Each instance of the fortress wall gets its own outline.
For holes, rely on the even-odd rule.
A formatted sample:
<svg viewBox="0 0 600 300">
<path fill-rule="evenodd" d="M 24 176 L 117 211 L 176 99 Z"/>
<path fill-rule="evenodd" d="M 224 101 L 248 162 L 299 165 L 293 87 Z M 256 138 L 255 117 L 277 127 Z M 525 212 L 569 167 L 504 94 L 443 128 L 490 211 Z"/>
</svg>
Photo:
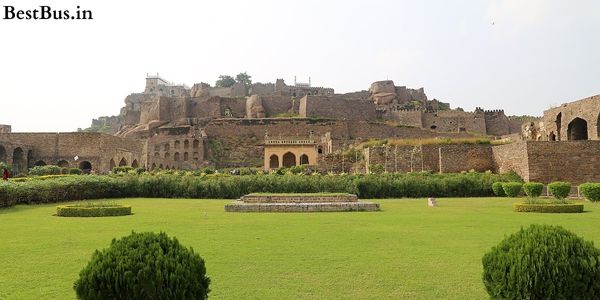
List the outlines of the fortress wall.
<svg viewBox="0 0 600 300">
<path fill-rule="evenodd" d="M 544 111 L 543 119 L 546 135 L 550 134 L 552 132 L 557 133 L 558 130 L 556 120 L 557 122 L 557 116 L 561 115 L 560 141 L 564 141 L 568 140 L 568 124 L 576 118 L 581 118 L 587 122 L 588 138 L 594 140 L 599 140 L 600 136 L 598 131 L 600 108 L 600 95 L 596 95 L 591 97 L 586 98 L 572 102 Z"/>
<path fill-rule="evenodd" d="M 190 102 L 190 114 L 196 118 L 218 118 L 222 117 L 221 112 L 221 106 L 219 97 L 213 97 L 209 98 L 192 98 Z"/>
<path fill-rule="evenodd" d="M 287 113 L 291 112 L 296 113 L 298 112 L 299 100 L 296 99 L 294 100 L 287 96 L 272 95 L 270 96 L 261 96 L 262 103 L 265 113 L 267 117 L 272 117 L 278 114 Z"/>
<path fill-rule="evenodd" d="M 491 145 L 481 145 L 474 144 L 470 145 L 445 145 L 437 147 L 437 148 L 441 149 L 440 159 L 441 163 L 441 172 L 446 173 L 454 173 L 473 170 L 480 172 L 484 172 L 490 170 L 494 170 L 492 147 Z"/>
<path fill-rule="evenodd" d="M 263 95 L 270 95 L 274 93 L 275 91 L 275 85 L 272 83 L 253 83 L 250 88 L 250 94 Z"/>
<path fill-rule="evenodd" d="M 484 117 L 476 114 L 459 112 L 455 114 L 449 113 L 423 113 L 423 128 L 428 129 L 433 129 L 437 131 L 441 131 L 456 132 L 461 131 L 476 132 L 486 134 L 486 126 Z"/>
<path fill-rule="evenodd" d="M 420 110 L 398 110 L 396 111 L 392 111 L 390 112 L 392 119 L 400 123 L 405 126 L 409 126 L 421 128 L 423 127 L 423 119 L 422 121 L 423 112 Z"/>
<path fill-rule="evenodd" d="M 225 117 L 225 112 L 227 108 L 229 108 L 233 117 L 236 118 L 246 118 L 246 98 L 220 98 L 221 116 Z"/>
<path fill-rule="evenodd" d="M 484 115 L 486 126 L 486 130 L 487 134 L 492 135 L 500 136 L 515 133 L 511 131 L 511 122 L 508 118 L 503 111 L 493 111 L 491 112 L 485 112 Z M 519 128 L 516 132 L 520 132 L 520 125 Z"/>
<path fill-rule="evenodd" d="M 576 184 L 588 182 L 600 182 L 600 145 L 600 141 L 567 141 L 557 142 L 535 141 L 529 141 L 525 143 L 527 148 L 529 172 L 529 180 L 545 183 L 561 180 Z"/>
<path fill-rule="evenodd" d="M 314 96 L 305 96 L 300 101 L 300 110 L 299 112 L 302 117 L 324 117 L 342 120 L 374 120 L 377 116 L 373 102 L 366 100 L 350 100 L 338 97 Z"/>
<path fill-rule="evenodd" d="M 529 180 L 529 167 L 527 153 L 527 142 L 516 142 L 516 143 L 494 146 L 492 148 L 492 152 L 494 163 L 494 170 L 499 173 L 506 173 L 504 172 L 514 171 L 527 181 Z"/>
</svg>

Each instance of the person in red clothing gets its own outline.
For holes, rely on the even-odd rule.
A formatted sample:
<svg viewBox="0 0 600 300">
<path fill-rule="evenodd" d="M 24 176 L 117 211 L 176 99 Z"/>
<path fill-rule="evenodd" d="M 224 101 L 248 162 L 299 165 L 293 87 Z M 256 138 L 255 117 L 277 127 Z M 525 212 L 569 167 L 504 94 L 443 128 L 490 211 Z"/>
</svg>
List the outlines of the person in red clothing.
<svg viewBox="0 0 600 300">
<path fill-rule="evenodd" d="M 3 170 L 3 174 L 2 178 L 4 181 L 8 181 L 9 175 L 10 175 L 7 169 L 6 168 Z"/>
</svg>

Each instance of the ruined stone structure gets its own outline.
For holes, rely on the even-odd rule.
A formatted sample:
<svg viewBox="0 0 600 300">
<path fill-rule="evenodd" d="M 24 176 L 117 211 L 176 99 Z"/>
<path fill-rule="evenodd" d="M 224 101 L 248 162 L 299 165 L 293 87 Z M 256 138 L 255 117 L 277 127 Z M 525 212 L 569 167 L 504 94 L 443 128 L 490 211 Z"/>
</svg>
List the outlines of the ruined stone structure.
<svg viewBox="0 0 600 300">
<path fill-rule="evenodd" d="M 449 109 L 449 104 L 427 98 L 424 89 L 413 89 L 395 85 L 393 81 L 374 82 L 368 90 L 336 95 L 332 88 L 312 87 L 311 82 L 288 85 L 280 78 L 274 83 L 256 83 L 246 86 L 238 82 L 229 88 L 213 87 L 204 83 L 195 84 L 192 88 L 170 83 L 157 75 L 147 76 L 144 91 L 128 95 L 119 116 L 95 118 L 89 131 L 102 131 L 110 134 L 81 132 L 75 133 L 13 133 L 9 125 L 0 125 L 0 161 L 12 164 L 17 173 L 36 165 L 53 164 L 104 173 L 116 166 L 179 169 L 195 169 L 207 166 L 226 167 L 263 166 L 266 170 L 295 165 L 315 165 L 320 172 L 367 172 L 373 164 L 381 164 L 386 171 L 408 172 L 412 171 L 455 172 L 472 170 L 515 171 L 528 180 L 545 181 L 559 179 L 575 182 L 597 180 L 596 170 L 600 168 L 596 141 L 578 140 L 600 140 L 600 96 L 594 96 L 544 111 L 544 118 L 509 118 L 500 110 L 485 110 L 478 108 L 471 112 Z M 527 140 L 540 142 L 519 142 L 501 146 L 480 145 L 408 146 L 369 148 L 360 162 L 342 153 L 365 140 L 374 139 L 466 138 L 474 135 L 486 135 L 505 140 Z M 552 153 L 575 157 L 588 163 L 584 168 L 576 167 L 576 160 L 568 157 L 553 158 Z M 550 143 L 541 141 L 570 141 L 562 143 Z"/>
</svg>

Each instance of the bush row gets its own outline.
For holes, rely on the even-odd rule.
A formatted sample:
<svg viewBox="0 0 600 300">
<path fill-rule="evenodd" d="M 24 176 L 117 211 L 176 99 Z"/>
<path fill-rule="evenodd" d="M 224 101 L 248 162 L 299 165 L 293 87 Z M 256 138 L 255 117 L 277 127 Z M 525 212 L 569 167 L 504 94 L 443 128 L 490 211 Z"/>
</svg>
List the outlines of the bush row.
<svg viewBox="0 0 600 300">
<path fill-rule="evenodd" d="M 56 215 L 63 217 L 97 217 L 114 216 L 118 216 L 131 215 L 131 206 L 121 205 L 99 206 L 89 206 L 67 205 L 57 206 L 57 211 Z"/>
<path fill-rule="evenodd" d="M 77 168 L 71 168 L 61 167 L 54 165 L 46 165 L 44 166 L 36 166 L 30 169 L 29 170 L 28 175 L 31 176 L 57 175 L 64 174 L 80 174 L 83 172 L 79 169 Z"/>
<path fill-rule="evenodd" d="M 491 187 L 494 182 L 514 180 L 514 175 L 501 175 L 488 173 L 440 174 L 418 173 L 407 174 L 353 175 L 260 175 L 232 176 L 223 174 L 200 176 L 170 175 L 126 175 L 100 176 L 94 175 L 61 177 L 44 180 L 32 180 L 24 182 L 10 182 L 0 184 L 0 206 L 8 206 L 20 203 L 38 203 L 74 200 L 130 197 L 236 199 L 246 194 L 258 192 L 281 193 L 299 193 L 336 192 L 356 194 L 361 198 L 444 197 L 475 197 L 492 195 Z"/>
<path fill-rule="evenodd" d="M 520 182 L 494 182 L 492 186 L 493 193 L 497 196 L 502 197 L 506 196 L 511 197 L 517 197 L 521 192 L 522 189 L 528 197 L 533 198 L 539 197 L 542 193 L 544 185 L 542 183 L 530 182 L 524 184 Z M 571 190 L 571 184 L 567 182 L 553 182 L 548 185 L 548 191 L 555 199 L 562 200 L 567 198 Z M 592 198 L 600 200 L 600 184 L 583 184 L 585 191 L 584 195 L 589 194 Z M 586 198 L 591 200 L 587 195 Z"/>
<path fill-rule="evenodd" d="M 584 204 L 542 204 L 520 203 L 514 203 L 514 211 L 519 212 L 528 212 L 551 213 L 582 213 L 584 208 Z"/>
</svg>

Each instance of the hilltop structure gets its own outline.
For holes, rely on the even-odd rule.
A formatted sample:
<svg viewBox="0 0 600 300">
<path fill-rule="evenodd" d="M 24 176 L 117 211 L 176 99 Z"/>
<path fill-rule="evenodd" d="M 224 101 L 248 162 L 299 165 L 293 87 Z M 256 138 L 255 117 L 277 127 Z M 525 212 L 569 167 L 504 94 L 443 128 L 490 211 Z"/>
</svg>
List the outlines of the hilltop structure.
<svg viewBox="0 0 600 300">
<path fill-rule="evenodd" d="M 390 80 L 373 82 L 366 90 L 341 94 L 328 87 L 313 87 L 312 82 L 289 85 L 281 78 L 272 83 L 234 84 L 228 87 L 213 87 L 205 83 L 194 84 L 191 88 L 185 85 L 171 83 L 157 75 L 147 76 L 144 91 L 127 95 L 119 115 L 94 119 L 90 128 L 78 133 L 12 133 L 10 126 L 0 125 L 0 160 L 12 164 L 16 172 L 22 172 L 35 165 L 55 164 L 106 173 L 116 166 L 131 166 L 152 169 L 195 169 L 206 166 L 225 167 L 263 166 L 266 170 L 297 165 L 311 165 L 322 171 L 347 172 L 365 172 L 378 163 L 387 171 L 421 171 L 452 172 L 474 170 L 515 171 L 525 178 L 531 180 L 570 176 L 576 181 L 600 176 L 594 172 L 546 172 L 536 169 L 536 163 L 542 157 L 548 161 L 554 161 L 545 154 L 573 149 L 594 157 L 595 144 L 580 146 L 564 144 L 550 146 L 526 141 L 553 141 L 599 139 L 598 130 L 600 106 L 600 96 L 595 96 L 546 111 L 543 118 L 508 118 L 502 109 L 486 110 L 477 107 L 472 113 L 450 108 L 449 104 L 427 97 L 423 88 L 414 89 L 396 85 Z M 358 144 L 371 139 L 407 139 L 466 138 L 480 136 L 519 142 L 502 146 L 480 145 L 396 146 L 371 147 L 353 158 L 346 152 Z"/>
</svg>

